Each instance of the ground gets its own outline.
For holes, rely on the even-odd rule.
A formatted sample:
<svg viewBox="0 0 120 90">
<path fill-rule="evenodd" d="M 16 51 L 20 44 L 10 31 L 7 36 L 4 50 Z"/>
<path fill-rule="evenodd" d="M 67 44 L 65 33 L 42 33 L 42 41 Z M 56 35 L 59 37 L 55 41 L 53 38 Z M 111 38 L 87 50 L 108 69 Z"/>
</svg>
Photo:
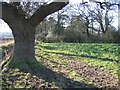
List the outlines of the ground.
<svg viewBox="0 0 120 90">
<path fill-rule="evenodd" d="M 39 64 L 39 70 L 37 73 L 23 72 L 16 68 L 17 69 L 9 69 L 4 67 L 2 71 L 3 75 L 3 87 L 6 88 L 32 88 L 36 89 L 55 88 L 90 88 L 93 90 L 93 88 L 102 88 L 110 90 L 117 90 L 118 88 L 118 67 L 117 65 L 119 60 L 118 59 L 118 45 L 116 44 L 89 44 L 69 43 L 43 43 L 37 42 L 36 47 L 35 45 L 36 54 L 36 58 Z"/>
</svg>

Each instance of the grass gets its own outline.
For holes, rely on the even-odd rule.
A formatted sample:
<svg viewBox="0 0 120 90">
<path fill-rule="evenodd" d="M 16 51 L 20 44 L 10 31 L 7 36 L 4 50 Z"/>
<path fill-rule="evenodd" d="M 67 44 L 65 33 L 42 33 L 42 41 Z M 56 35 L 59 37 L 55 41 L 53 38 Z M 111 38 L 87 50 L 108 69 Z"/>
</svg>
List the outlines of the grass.
<svg viewBox="0 0 120 90">
<path fill-rule="evenodd" d="M 81 61 L 87 62 L 89 65 L 96 66 L 100 68 L 108 69 L 109 70 L 117 77 L 118 77 L 118 67 L 117 65 L 119 61 L 118 57 L 119 55 L 118 51 L 119 47 L 117 44 L 91 44 L 81 43 L 83 44 L 77 43 L 41 43 L 43 44 L 39 44 L 38 47 L 40 46 L 45 52 L 43 52 L 49 54 L 51 53 L 53 55 L 68 55 L 78 59 Z M 37 53 L 37 50 L 36 51 Z"/>
<path fill-rule="evenodd" d="M 0 48 L 0 54 L 2 57 L 2 48 Z"/>
<path fill-rule="evenodd" d="M 3 87 L 12 88 L 30 88 L 45 89 L 45 87 L 48 88 L 65 88 L 69 87 L 78 88 L 92 88 L 96 87 L 98 88 L 110 86 L 113 87 L 117 80 L 115 79 L 117 78 L 118 80 L 118 67 L 117 65 L 119 61 L 118 56 L 118 50 L 119 46 L 116 44 L 95 44 L 67 43 L 43 43 L 37 42 L 37 45 L 35 46 L 36 58 L 38 62 L 37 65 L 35 62 L 33 66 L 37 66 L 34 69 L 37 73 L 24 72 L 17 68 L 15 69 L 4 69 L 3 72 Z M 86 73 L 87 69 L 83 69 L 79 69 L 79 64 L 82 65 L 81 62 L 85 62 L 85 68 L 92 67 L 90 66 L 94 67 L 93 69 L 99 68 L 102 69 L 112 72 L 112 74 L 105 71 L 96 72 L 100 74 L 100 76 L 98 77 L 86 76 L 85 75 L 90 73 Z M 111 76 L 115 76 L 116 78 L 113 78 L 110 81 Z M 81 72 L 84 74 L 80 74 L 80 70 L 83 72 Z M 104 75 L 104 72 L 106 72 L 105 76 L 101 76 Z M 93 73 L 91 72 L 90 74 L 92 75 Z M 100 80 L 100 82 L 96 82 L 99 80 Z M 108 76 L 108 78 L 104 77 L 107 76 Z M 85 70 L 86 71 L 83 71 L 81 70 Z M 71 61 L 72 63 L 69 62 Z M 102 79 L 103 77 L 103 81 Z"/>
</svg>

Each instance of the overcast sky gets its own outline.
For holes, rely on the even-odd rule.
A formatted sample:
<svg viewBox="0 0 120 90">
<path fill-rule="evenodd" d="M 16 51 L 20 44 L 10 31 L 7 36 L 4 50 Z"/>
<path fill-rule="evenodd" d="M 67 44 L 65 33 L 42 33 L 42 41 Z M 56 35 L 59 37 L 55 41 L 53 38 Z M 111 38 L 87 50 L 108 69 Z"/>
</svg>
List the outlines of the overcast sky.
<svg viewBox="0 0 120 90">
<path fill-rule="evenodd" d="M 8 24 L 4 22 L 4 21 L 0 19 L 0 32 L 11 32 L 11 30 L 8 25 Z"/>
</svg>

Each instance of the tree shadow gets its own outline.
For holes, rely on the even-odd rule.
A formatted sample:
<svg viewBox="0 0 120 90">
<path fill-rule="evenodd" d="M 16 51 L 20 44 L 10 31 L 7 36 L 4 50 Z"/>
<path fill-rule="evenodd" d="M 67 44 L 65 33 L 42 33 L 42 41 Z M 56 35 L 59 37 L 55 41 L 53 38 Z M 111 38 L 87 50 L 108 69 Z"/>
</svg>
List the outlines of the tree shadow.
<svg viewBox="0 0 120 90">
<path fill-rule="evenodd" d="M 56 50 L 57 48 L 58 47 L 46 46 L 40 46 L 40 47 L 50 50 Z"/>
<path fill-rule="evenodd" d="M 34 75 L 40 78 L 41 78 L 47 82 L 51 83 L 54 82 L 56 86 L 58 86 L 60 88 L 64 89 L 73 88 L 73 89 L 77 87 L 78 88 L 82 89 L 83 90 L 87 90 L 85 89 L 90 90 L 97 90 L 98 88 L 91 84 L 87 84 L 83 82 L 81 82 L 75 81 L 71 79 L 66 77 L 63 73 L 56 72 L 52 70 L 49 68 L 48 68 L 44 65 L 39 62 L 38 61 L 35 65 L 35 67 L 31 67 L 35 69 L 34 70 L 33 69 L 31 73 L 31 70 L 25 71 L 20 68 L 17 68 L 21 71 L 27 73 L 29 73 L 34 76 Z M 33 64 L 32 66 L 34 66 Z"/>
<path fill-rule="evenodd" d="M 96 56 L 92 56 L 83 54 L 79 56 L 84 57 L 95 59 L 99 59 L 103 61 L 109 61 L 118 63 L 119 61 L 120 60 L 115 60 L 107 58 L 100 58 Z"/>
<path fill-rule="evenodd" d="M 78 55 L 80 54 L 68 54 L 61 52 L 46 52 L 49 53 L 58 54 L 66 56 L 78 56 L 87 58 L 98 59 L 104 61 L 109 61 L 119 63 L 120 61 L 119 60 L 115 60 L 107 58 L 100 58 L 96 56 L 93 56 L 84 54 Z"/>
</svg>

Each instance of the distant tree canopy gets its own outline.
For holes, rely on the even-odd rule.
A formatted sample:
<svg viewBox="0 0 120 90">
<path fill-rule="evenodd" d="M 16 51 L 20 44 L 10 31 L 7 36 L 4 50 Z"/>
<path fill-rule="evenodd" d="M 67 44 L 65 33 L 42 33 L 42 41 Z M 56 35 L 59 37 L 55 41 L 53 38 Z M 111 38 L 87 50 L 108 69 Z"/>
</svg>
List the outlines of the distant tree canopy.
<svg viewBox="0 0 120 90">
<path fill-rule="evenodd" d="M 61 42 L 59 41 L 68 42 L 110 42 L 114 43 L 119 41 L 118 38 L 119 35 L 118 30 L 115 26 L 112 25 L 116 16 L 118 12 L 118 6 L 117 2 L 111 1 L 113 2 L 95 2 L 87 3 L 87 2 L 75 4 L 69 4 L 68 6 L 61 10 L 57 13 L 51 15 L 46 18 L 45 21 L 41 22 L 39 26 L 38 24 L 37 31 L 41 31 L 40 30 L 41 25 L 46 25 L 46 28 L 42 28 L 42 30 L 43 32 L 36 34 L 40 37 L 37 37 L 37 39 L 43 39 L 43 35 L 40 34 L 45 33 L 46 33 L 46 36 L 44 36 L 44 40 L 42 41 L 49 42 L 49 39 L 53 39 L 51 42 Z M 48 39 L 48 36 L 49 37 L 51 38 Z M 47 24 L 42 24 L 45 23 Z M 116 24 L 117 26 L 117 23 Z"/>
</svg>

